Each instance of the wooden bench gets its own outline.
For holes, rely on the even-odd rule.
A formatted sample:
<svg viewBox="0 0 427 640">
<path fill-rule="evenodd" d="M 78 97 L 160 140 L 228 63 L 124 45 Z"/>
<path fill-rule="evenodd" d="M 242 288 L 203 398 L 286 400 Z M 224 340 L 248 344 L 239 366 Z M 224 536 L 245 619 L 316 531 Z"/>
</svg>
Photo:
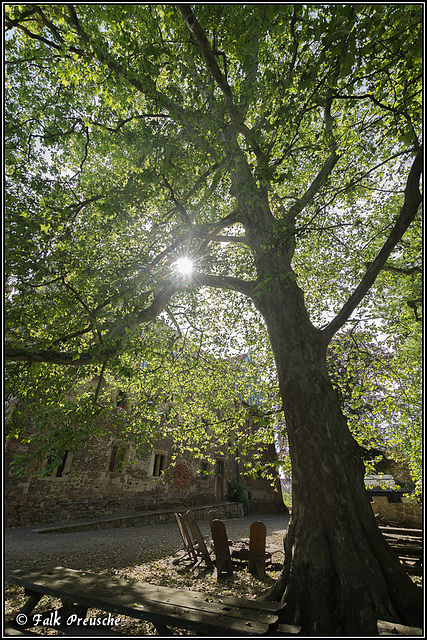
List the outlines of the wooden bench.
<svg viewBox="0 0 427 640">
<path fill-rule="evenodd" d="M 379 526 L 380 529 L 389 544 L 398 556 L 405 570 L 408 574 L 422 576 L 423 574 L 423 545 L 422 530 L 400 527 L 385 527 Z"/>
<path fill-rule="evenodd" d="M 283 603 L 260 601 L 252 601 L 240 598 L 207 596 L 205 593 L 158 586 L 145 583 L 129 582 L 120 579 L 62 567 L 46 567 L 23 570 L 14 570 L 6 576 L 8 582 L 25 588 L 28 601 L 9 623 L 15 629 L 26 631 L 39 625 L 53 628 L 70 635 L 116 635 L 114 622 L 105 627 L 105 620 L 113 620 L 121 616 L 147 621 L 153 624 L 160 635 L 172 635 L 170 628 L 184 629 L 206 636 L 264 636 L 274 632 L 278 624 L 278 613 L 284 607 Z M 58 598 L 61 602 L 60 608 L 33 614 L 34 610 L 44 596 Z M 279 635 L 294 635 L 300 633 L 300 626 L 286 625 Z M 105 613 L 104 617 L 97 614 L 97 618 L 87 617 L 88 609 L 95 609 Z"/>
</svg>

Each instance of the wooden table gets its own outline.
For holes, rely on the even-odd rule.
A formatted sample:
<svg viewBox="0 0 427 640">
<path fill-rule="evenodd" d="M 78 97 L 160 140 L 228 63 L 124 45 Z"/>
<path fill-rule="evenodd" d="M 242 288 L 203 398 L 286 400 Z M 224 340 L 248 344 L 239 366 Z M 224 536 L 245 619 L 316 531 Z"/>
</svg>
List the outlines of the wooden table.
<svg viewBox="0 0 427 640">
<path fill-rule="evenodd" d="M 278 625 L 278 614 L 285 604 L 273 602 L 254 601 L 238 598 L 208 596 L 204 593 L 177 589 L 136 582 L 127 582 L 121 579 L 60 567 L 47 567 L 25 570 L 14 570 L 6 576 L 7 582 L 24 587 L 28 600 L 11 622 L 12 627 L 23 630 L 33 628 L 37 625 L 51 627 L 71 635 L 96 635 L 115 634 L 115 618 L 123 616 L 151 622 L 160 635 L 172 635 L 169 627 L 191 630 L 199 635 L 214 636 L 256 636 L 269 635 Z M 34 609 L 45 595 L 57 598 L 63 603 L 59 608 L 34 614 Z M 280 635 L 294 635 L 299 633 L 300 629 L 289 624 Z M 87 617 L 88 609 L 95 609 L 105 613 L 101 616 Z"/>
</svg>

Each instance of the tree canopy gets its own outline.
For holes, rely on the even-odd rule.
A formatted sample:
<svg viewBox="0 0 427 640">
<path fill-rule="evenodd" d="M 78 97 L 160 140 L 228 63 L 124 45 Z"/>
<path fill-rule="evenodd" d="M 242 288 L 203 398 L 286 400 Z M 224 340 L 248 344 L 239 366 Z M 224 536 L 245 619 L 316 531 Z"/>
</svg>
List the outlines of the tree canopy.
<svg viewBox="0 0 427 640">
<path fill-rule="evenodd" d="M 142 399 L 155 386 L 148 372 L 155 371 L 158 385 L 173 384 L 171 348 L 143 330 L 159 318 L 222 359 L 250 346 L 259 365 L 274 370 L 268 339 L 252 301 L 270 284 L 256 269 L 268 252 L 255 249 L 243 221 L 244 198 L 268 198 L 274 220 L 267 243 L 288 239 L 293 271 L 283 271 L 282 278 L 297 278 L 314 325 L 336 331 L 348 321 L 381 331 L 393 348 L 405 392 L 416 400 L 420 305 L 420 223 L 418 217 L 378 270 L 375 260 L 398 215 L 414 153 L 419 149 L 421 114 L 420 5 L 266 5 L 256 6 L 196 5 L 197 21 L 188 5 L 6 5 L 6 239 L 6 357 L 9 361 L 7 396 L 36 402 L 41 393 L 55 412 L 65 391 L 97 376 L 114 379 L 120 387 L 137 387 Z M 177 258 L 189 255 L 194 261 L 194 273 L 185 277 L 173 270 Z M 410 431 L 418 423 L 408 397 L 400 419 Z M 357 316 L 340 317 L 348 299 L 364 299 Z M 86 397 L 88 421 L 101 397 L 101 384 Z"/>
<path fill-rule="evenodd" d="M 375 631 L 378 616 L 407 624 L 421 624 L 420 596 L 379 533 L 365 493 L 359 443 L 367 436 L 363 421 L 344 416 L 326 368 L 327 347 L 341 333 L 358 332 L 391 358 L 376 371 L 383 387 L 390 390 L 384 415 L 393 417 L 395 446 L 408 453 L 416 473 L 419 454 L 420 405 L 421 244 L 422 6 L 418 4 L 213 5 L 27 4 L 5 6 L 5 122 L 6 358 L 12 434 L 19 429 L 19 407 L 29 409 L 42 436 L 77 439 L 96 427 L 112 385 L 140 400 L 137 410 L 142 440 L 154 415 L 150 408 L 164 389 L 173 395 L 186 421 L 194 420 L 193 434 L 205 437 L 196 414 L 207 415 L 213 429 L 217 413 L 211 389 L 224 407 L 229 400 L 235 374 L 229 358 L 249 349 L 256 368 L 257 393 L 270 401 L 266 410 L 286 427 L 292 466 L 294 499 L 283 573 L 274 593 L 285 600 L 284 619 L 302 625 L 304 633 L 363 635 Z M 354 363 L 351 351 L 345 368 L 354 381 L 367 361 L 371 379 L 380 360 L 362 356 Z M 192 273 L 180 274 L 176 262 L 184 256 L 193 262 Z M 348 408 L 360 411 L 355 388 Z M 234 390 L 237 399 L 248 392 L 245 382 Z M 79 388 L 78 402 L 66 401 Z M 229 413 L 222 425 L 233 424 Z"/>
</svg>

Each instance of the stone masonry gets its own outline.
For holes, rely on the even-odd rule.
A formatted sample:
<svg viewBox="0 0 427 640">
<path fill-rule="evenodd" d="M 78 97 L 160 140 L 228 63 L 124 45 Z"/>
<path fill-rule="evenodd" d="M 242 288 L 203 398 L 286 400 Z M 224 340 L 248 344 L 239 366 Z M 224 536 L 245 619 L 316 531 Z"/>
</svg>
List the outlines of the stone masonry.
<svg viewBox="0 0 427 640">
<path fill-rule="evenodd" d="M 91 440 L 84 449 L 67 453 L 64 459 L 64 467 L 48 475 L 39 475 L 43 468 L 43 462 L 24 477 L 14 475 L 11 464 L 14 454 L 27 452 L 30 445 L 15 441 L 9 442 L 6 454 L 6 502 L 5 506 L 6 526 L 11 527 L 48 524 L 74 520 L 113 516 L 121 514 L 172 509 L 186 509 L 227 501 L 227 480 L 238 481 L 246 486 L 251 498 L 250 507 L 255 512 L 278 512 L 284 509 L 281 492 L 272 488 L 270 481 L 263 479 L 245 479 L 236 467 L 236 461 L 226 456 L 217 456 L 213 463 L 190 459 L 182 454 L 172 466 L 170 442 L 160 442 L 152 449 L 138 453 L 134 445 L 108 437 L 102 438 L 98 437 Z M 274 447 L 266 454 L 275 456 Z"/>
</svg>

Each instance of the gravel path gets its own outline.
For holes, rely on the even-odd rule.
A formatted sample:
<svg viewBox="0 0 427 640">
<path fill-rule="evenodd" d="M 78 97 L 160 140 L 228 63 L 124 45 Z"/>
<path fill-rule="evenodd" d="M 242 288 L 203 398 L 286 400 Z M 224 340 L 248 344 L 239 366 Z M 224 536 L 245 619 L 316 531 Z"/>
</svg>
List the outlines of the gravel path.
<svg viewBox="0 0 427 640">
<path fill-rule="evenodd" d="M 169 524 L 138 526 L 118 529 L 100 530 L 66 533 L 54 533 L 42 534 L 35 532 L 33 527 L 6 529 L 4 537 L 5 570 L 51 564 L 66 566 L 78 569 L 86 569 L 93 564 L 98 570 L 107 569 L 120 569 L 175 554 L 182 547 L 180 535 L 176 523 Z M 229 539 L 249 538 L 250 523 L 261 519 L 267 526 L 267 543 L 281 546 L 289 521 L 289 514 L 269 514 L 260 516 L 253 515 L 224 520 Z M 209 534 L 209 525 L 207 520 L 198 522 L 203 535 Z"/>
</svg>

